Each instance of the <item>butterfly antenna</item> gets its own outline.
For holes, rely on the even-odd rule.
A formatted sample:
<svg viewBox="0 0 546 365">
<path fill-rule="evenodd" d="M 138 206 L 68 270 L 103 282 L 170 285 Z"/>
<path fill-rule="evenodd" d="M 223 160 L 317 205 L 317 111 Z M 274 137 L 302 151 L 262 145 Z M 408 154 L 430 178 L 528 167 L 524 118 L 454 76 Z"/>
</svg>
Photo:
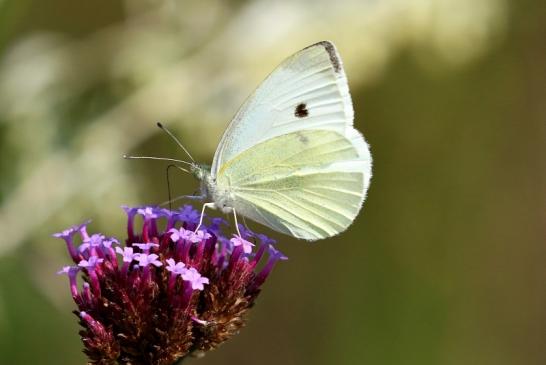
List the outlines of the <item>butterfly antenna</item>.
<svg viewBox="0 0 546 365">
<path fill-rule="evenodd" d="M 192 162 L 195 162 L 194 158 L 191 155 L 188 151 L 182 144 L 162 123 L 158 122 L 157 125 L 157 126 L 169 135 L 177 144 L 177 145 L 181 147 L 184 152 L 188 155 Z"/>
<path fill-rule="evenodd" d="M 157 160 L 174 162 L 181 163 L 191 166 L 195 165 L 194 164 L 189 162 L 176 159 L 160 157 L 150 156 L 133 156 L 124 154 L 123 157 L 125 159 L 142 159 Z M 188 171 L 186 170 L 186 172 L 190 172 Z"/>
</svg>

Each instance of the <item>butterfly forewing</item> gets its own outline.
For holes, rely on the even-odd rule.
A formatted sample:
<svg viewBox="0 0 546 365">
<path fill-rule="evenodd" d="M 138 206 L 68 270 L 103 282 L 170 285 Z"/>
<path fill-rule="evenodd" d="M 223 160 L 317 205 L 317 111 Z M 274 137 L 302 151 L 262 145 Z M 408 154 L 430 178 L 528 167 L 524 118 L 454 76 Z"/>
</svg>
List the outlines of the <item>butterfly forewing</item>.
<svg viewBox="0 0 546 365">
<path fill-rule="evenodd" d="M 223 164 L 257 143 L 291 132 L 308 129 L 321 129 L 332 130 L 344 135 L 352 128 L 353 110 L 345 74 L 335 47 L 329 42 L 324 41 L 305 48 L 284 61 L 267 77 L 253 94 L 247 99 L 226 130 L 215 154 L 211 172 L 214 178 Z"/>
</svg>

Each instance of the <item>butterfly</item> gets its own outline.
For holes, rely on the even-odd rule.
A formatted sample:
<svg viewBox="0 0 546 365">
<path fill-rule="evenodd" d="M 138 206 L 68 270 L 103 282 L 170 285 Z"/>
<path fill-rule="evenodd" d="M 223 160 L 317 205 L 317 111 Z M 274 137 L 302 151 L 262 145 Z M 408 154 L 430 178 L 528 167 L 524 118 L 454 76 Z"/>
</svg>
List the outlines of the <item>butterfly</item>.
<svg viewBox="0 0 546 365">
<path fill-rule="evenodd" d="M 203 204 L 200 225 L 206 207 L 218 208 L 225 213 L 233 212 L 236 223 L 238 214 L 279 232 L 301 239 L 312 241 L 333 236 L 347 229 L 359 213 L 370 184 L 372 160 L 369 148 L 361 133 L 353 127 L 354 113 L 347 80 L 340 57 L 334 45 L 328 41 L 322 41 L 301 50 L 285 60 L 270 74 L 244 103 L 228 126 L 215 152 L 212 166 L 190 162 L 190 171 L 200 182 L 201 195 L 210 202 Z"/>
</svg>

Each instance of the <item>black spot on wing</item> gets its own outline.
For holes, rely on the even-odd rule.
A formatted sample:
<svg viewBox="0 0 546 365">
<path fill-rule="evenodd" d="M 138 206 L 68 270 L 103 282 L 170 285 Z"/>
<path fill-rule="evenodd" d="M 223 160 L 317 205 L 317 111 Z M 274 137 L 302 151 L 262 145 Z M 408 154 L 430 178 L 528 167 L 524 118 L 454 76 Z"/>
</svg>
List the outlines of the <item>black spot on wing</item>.
<svg viewBox="0 0 546 365">
<path fill-rule="evenodd" d="M 321 41 L 305 48 L 304 49 L 310 48 L 316 46 L 320 46 L 324 47 L 324 48 L 328 54 L 331 63 L 334 69 L 334 71 L 338 73 L 341 72 L 341 61 L 339 57 L 336 49 L 334 45 L 329 41 Z"/>
<path fill-rule="evenodd" d="M 309 114 L 309 112 L 305 103 L 301 103 L 297 105 L 295 109 L 294 114 L 296 117 L 301 118 L 307 117 Z"/>
</svg>

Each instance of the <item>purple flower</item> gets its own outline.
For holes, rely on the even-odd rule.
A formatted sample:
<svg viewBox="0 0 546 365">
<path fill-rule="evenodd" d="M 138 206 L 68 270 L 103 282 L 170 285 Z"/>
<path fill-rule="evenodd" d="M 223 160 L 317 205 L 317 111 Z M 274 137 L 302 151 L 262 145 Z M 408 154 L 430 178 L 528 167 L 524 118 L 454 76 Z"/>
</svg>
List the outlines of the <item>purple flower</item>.
<svg viewBox="0 0 546 365">
<path fill-rule="evenodd" d="M 91 219 L 86 221 L 78 225 L 75 225 L 67 229 L 62 231 L 63 232 L 53 234 L 53 237 L 60 238 L 72 237 L 75 233 L 81 232 L 81 230 L 91 223 Z"/>
<path fill-rule="evenodd" d="M 256 237 L 260 240 L 262 244 L 269 245 L 274 245 L 276 242 L 277 241 L 263 234 L 256 234 Z"/>
<path fill-rule="evenodd" d="M 196 232 L 194 237 L 191 239 L 194 243 L 202 241 L 207 240 L 212 237 L 210 234 L 205 231 L 201 230 L 200 230 Z"/>
<path fill-rule="evenodd" d="M 119 241 L 117 239 L 113 238 L 108 238 L 103 240 L 102 244 L 104 248 L 112 248 L 112 245 L 115 244 L 119 244 Z"/>
<path fill-rule="evenodd" d="M 211 223 L 209 227 L 209 230 L 215 233 L 217 233 L 220 231 L 221 227 L 228 224 L 228 222 L 224 219 L 220 217 L 215 217 L 210 219 Z"/>
<path fill-rule="evenodd" d="M 137 209 L 137 214 L 143 215 L 142 216 L 146 219 L 150 219 L 157 218 L 158 216 L 152 207 L 147 207 L 143 208 Z"/>
<path fill-rule="evenodd" d="M 159 244 L 153 243 L 133 243 L 132 246 L 135 246 L 146 252 L 148 252 L 151 248 L 155 247 L 159 247 Z"/>
<path fill-rule="evenodd" d="M 76 262 L 80 259 L 80 255 L 77 250 L 74 244 L 73 240 L 73 236 L 79 233 L 83 239 L 88 237 L 85 230 L 86 226 L 91 222 L 87 221 L 81 224 L 73 226 L 59 233 L 53 234 L 53 237 L 60 238 L 64 239 L 69 253 L 73 261 Z"/>
<path fill-rule="evenodd" d="M 77 285 L 77 273 L 79 272 L 80 268 L 81 267 L 75 266 L 64 266 L 61 270 L 56 273 L 60 275 L 65 274 L 67 274 L 69 278 L 70 288 L 72 296 L 75 300 L 77 299 L 79 295 Z"/>
<path fill-rule="evenodd" d="M 167 270 L 174 274 L 181 275 L 187 270 L 184 263 L 180 262 L 176 263 L 174 259 L 171 258 L 166 260 L 167 266 L 166 265 L 166 270 Z"/>
<path fill-rule="evenodd" d="M 158 217 L 164 217 L 168 218 L 172 217 L 174 213 L 168 209 L 164 208 L 156 208 L 155 211 Z"/>
<path fill-rule="evenodd" d="M 89 239 L 84 241 L 84 242 L 88 242 L 91 246 L 97 247 L 100 246 L 105 238 L 105 236 L 101 234 L 92 234 Z"/>
<path fill-rule="evenodd" d="M 72 266 L 63 266 L 63 268 L 56 273 L 60 275 L 63 274 L 68 274 L 72 269 L 73 271 L 74 267 Z M 76 268 L 76 269 L 80 269 L 78 268 Z"/>
<path fill-rule="evenodd" d="M 134 259 L 135 254 L 133 252 L 133 248 L 131 247 L 124 247 L 123 249 L 120 247 L 116 247 L 116 252 L 121 255 L 122 255 L 122 261 L 126 263 L 129 263 L 133 261 Z"/>
<path fill-rule="evenodd" d="M 256 234 L 243 224 L 238 224 L 239 232 L 241 233 L 241 237 L 249 238 L 253 238 L 257 235 Z"/>
<path fill-rule="evenodd" d="M 269 247 L 269 251 L 270 257 L 275 258 L 278 260 L 283 260 L 281 261 L 288 260 L 288 257 L 286 256 L 280 251 L 273 246 L 271 244 Z"/>
<path fill-rule="evenodd" d="M 104 261 L 104 259 L 100 258 L 99 258 L 96 256 L 90 256 L 88 260 L 82 259 L 78 264 L 78 266 L 84 268 L 92 270 L 96 268 L 96 266 Z"/>
<path fill-rule="evenodd" d="M 101 234 L 93 234 L 79 246 L 80 253 L 81 252 L 83 252 L 91 248 L 95 248 L 95 249 L 101 246 L 103 246 L 103 241 L 105 238 L 105 236 Z"/>
<path fill-rule="evenodd" d="M 158 267 L 162 266 L 162 262 L 158 260 L 159 256 L 155 254 L 151 254 L 139 253 L 140 254 L 135 254 L 135 259 L 139 262 L 138 265 L 142 267 L 145 267 L 149 265 L 153 265 L 157 267 Z"/>
<path fill-rule="evenodd" d="M 252 252 L 252 248 L 256 245 L 244 239 L 240 236 L 234 234 L 232 239 L 230 241 L 233 245 L 235 247 L 242 246 L 244 254 L 249 254 Z"/>
<path fill-rule="evenodd" d="M 201 216 L 192 206 L 186 206 L 177 212 L 152 207 L 124 208 L 128 217 L 126 231 L 128 237 L 120 241 L 97 233 L 91 235 L 87 233 L 87 222 L 54 235 L 65 240 L 74 265 L 64 267 L 58 272 L 69 276 L 70 290 L 80 316 L 81 336 L 89 362 L 93 364 L 135 364 L 170 365 L 187 356 L 211 350 L 236 334 L 245 323 L 246 314 L 254 304 L 263 284 L 277 262 L 286 258 L 269 244 L 270 239 L 252 232 L 230 238 L 220 228 L 227 225 L 222 218 L 209 220 L 208 230 L 192 231 Z M 254 253 L 254 244 L 249 241 L 257 238 L 262 242 Z M 144 221 L 135 218 L 136 214 L 143 216 Z M 118 266 L 119 255 L 124 264 Z M 78 274 L 83 284 L 78 286 Z M 82 242 L 79 248 L 73 242 Z M 180 224 L 182 228 L 173 227 Z"/>
<path fill-rule="evenodd" d="M 52 236 L 56 238 L 64 238 L 62 239 L 70 238 L 76 233 L 77 233 L 79 229 L 78 230 L 77 226 L 72 226 L 74 227 L 71 227 L 58 233 L 54 233 Z"/>
<path fill-rule="evenodd" d="M 104 262 L 104 259 L 100 258 L 96 256 L 90 256 L 88 260 L 82 259 L 78 264 L 78 266 L 87 270 L 94 295 L 99 296 L 101 295 L 101 291 L 100 280 L 98 275 L 103 272 L 99 269 L 98 265 Z"/>
<path fill-rule="evenodd" d="M 196 210 L 190 205 L 184 205 L 179 211 L 177 215 L 180 220 L 184 221 L 189 223 L 196 224 L 199 222 L 200 217 L 200 213 Z"/>
<path fill-rule="evenodd" d="M 190 268 L 185 271 L 181 276 L 182 276 L 183 280 L 190 282 L 191 284 L 192 289 L 197 290 L 204 290 L 204 284 L 209 284 L 209 279 L 205 277 L 202 277 L 200 273 L 194 268 Z"/>
<path fill-rule="evenodd" d="M 173 228 L 168 231 L 168 233 L 171 233 L 170 237 L 173 242 L 176 242 L 180 240 L 180 239 L 187 240 L 191 241 L 194 238 L 195 234 L 193 231 L 182 228 L 176 229 L 177 228 Z"/>
</svg>

